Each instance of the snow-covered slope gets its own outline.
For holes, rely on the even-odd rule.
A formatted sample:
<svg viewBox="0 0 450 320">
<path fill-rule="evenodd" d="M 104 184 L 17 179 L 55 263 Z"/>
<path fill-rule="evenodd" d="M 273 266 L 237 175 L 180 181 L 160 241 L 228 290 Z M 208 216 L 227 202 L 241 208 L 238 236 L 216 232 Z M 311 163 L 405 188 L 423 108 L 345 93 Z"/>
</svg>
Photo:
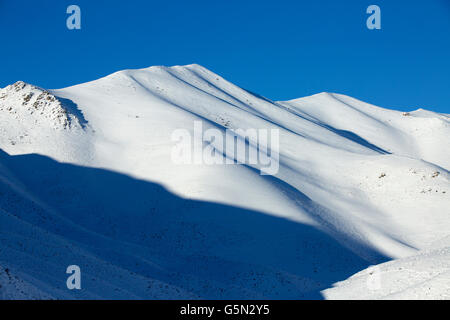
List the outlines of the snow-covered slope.
<svg viewBox="0 0 450 320">
<path fill-rule="evenodd" d="M 411 256 L 395 260 L 375 266 L 373 266 L 354 275 L 347 280 L 337 283 L 334 288 L 325 290 L 323 293 L 326 298 L 331 299 L 444 299 L 450 299 L 450 247 L 435 250 L 422 252 Z"/>
<path fill-rule="evenodd" d="M 320 292 L 372 265 L 396 259 L 401 263 L 410 257 L 425 257 L 421 250 L 450 247 L 450 141 L 450 120 L 448 116 L 423 110 L 404 112 L 383 109 L 340 94 L 324 93 L 285 102 L 271 101 L 236 86 L 201 66 L 190 65 L 120 71 L 102 79 L 68 88 L 47 91 L 19 82 L 0 91 L 0 147 L 4 152 L 0 158 L 0 265 L 29 285 L 52 297 L 136 298 L 185 297 L 228 298 L 322 298 Z M 194 121 L 202 121 L 203 129 L 279 129 L 279 172 L 273 176 L 260 174 L 258 165 L 237 165 L 175 164 L 170 157 L 175 144 L 171 136 L 176 129 L 194 130 Z M 65 267 L 76 263 L 88 274 L 82 290 L 76 292 L 65 289 Z M 330 298 L 348 297 L 346 284 L 324 292 Z M 449 298 L 446 286 L 435 286 L 432 297 Z M 228 149 L 213 141 L 213 148 L 229 158 Z M 448 267 L 448 255 L 435 255 L 444 269 Z M 392 291 L 381 292 L 366 297 L 386 297 Z"/>
</svg>

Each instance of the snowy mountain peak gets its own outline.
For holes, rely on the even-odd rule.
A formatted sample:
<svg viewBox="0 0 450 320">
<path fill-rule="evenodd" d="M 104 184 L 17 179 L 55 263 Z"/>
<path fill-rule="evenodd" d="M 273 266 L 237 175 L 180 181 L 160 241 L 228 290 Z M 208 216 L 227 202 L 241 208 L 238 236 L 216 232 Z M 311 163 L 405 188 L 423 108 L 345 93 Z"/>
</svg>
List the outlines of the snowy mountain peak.
<svg viewBox="0 0 450 320">
<path fill-rule="evenodd" d="M 81 128 L 83 122 L 75 112 L 73 103 L 65 99 L 59 98 L 52 94 L 48 91 L 22 81 L 19 81 L 0 90 L 0 112 L 2 121 L 13 120 L 21 122 L 29 122 L 35 125 L 40 125 L 49 126 L 55 129 L 62 129 Z"/>
</svg>

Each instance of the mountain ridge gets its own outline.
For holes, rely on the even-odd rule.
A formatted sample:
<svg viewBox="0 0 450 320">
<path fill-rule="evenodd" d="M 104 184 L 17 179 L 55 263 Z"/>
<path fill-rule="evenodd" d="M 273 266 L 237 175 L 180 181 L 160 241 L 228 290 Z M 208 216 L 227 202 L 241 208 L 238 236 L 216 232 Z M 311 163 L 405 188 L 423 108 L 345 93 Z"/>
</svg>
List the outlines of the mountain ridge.
<svg viewBox="0 0 450 320">
<path fill-rule="evenodd" d="M 340 285 L 331 293 L 324 290 L 373 264 L 410 257 L 436 247 L 448 247 L 450 176 L 449 118 L 427 111 L 402 112 L 380 108 L 344 95 L 324 93 L 287 101 L 272 101 L 235 85 L 203 67 L 194 64 L 185 66 L 159 67 L 120 71 L 103 78 L 75 86 L 48 91 L 79 120 L 80 125 L 66 130 L 53 126 L 36 125 L 34 117 L 24 112 L 18 119 L 6 111 L 0 98 L 0 147 L 6 154 L 0 164 L 0 181 L 11 181 L 6 172 L 14 172 L 15 180 L 3 186 L 3 192 L 17 198 L 7 185 L 25 189 L 46 208 L 39 214 L 64 218 L 53 226 L 34 219 L 9 201 L 0 200 L 0 209 L 33 228 L 38 227 L 52 234 L 69 226 L 61 221 L 67 219 L 76 226 L 71 239 L 57 238 L 87 252 L 94 277 L 107 285 L 108 281 L 93 264 L 96 258 L 103 258 L 104 264 L 129 269 L 137 275 L 170 285 L 168 296 L 199 296 L 201 285 L 192 287 L 187 279 L 212 287 L 205 296 L 210 298 L 337 297 L 347 295 L 347 286 Z M 224 165 L 188 164 L 176 165 L 171 157 L 175 142 L 172 138 L 173 131 L 182 128 L 194 136 L 195 121 L 201 121 L 204 130 L 214 129 L 224 134 L 226 130 L 249 129 L 279 130 L 279 172 L 272 176 L 259 175 L 260 164 Z M 134 252 L 120 261 L 102 251 L 103 247 L 92 244 L 80 247 L 75 243 L 84 236 L 81 230 L 87 230 L 97 237 L 109 239 L 114 251 L 132 239 Z M 158 296 L 158 291 L 145 291 L 133 275 L 133 284 L 117 295 L 102 287 L 108 297 Z M 26 265 L 16 261 L 13 251 L 0 252 L 0 267 L 27 274 Z M 264 255 L 265 240 L 253 228 L 249 221 L 263 226 L 273 244 L 271 254 L 280 257 L 278 262 Z M 196 264 L 190 258 L 205 259 L 204 275 L 192 270 L 184 272 L 178 268 L 177 258 L 187 266 Z M 65 292 L 64 281 L 55 291 L 56 282 L 45 278 L 52 284 L 44 292 L 53 296 L 70 297 L 72 292 Z M 25 158 L 43 171 L 35 176 L 22 173 Z M 44 279 L 44 260 L 27 273 L 35 279 Z M 200 144 L 209 144 L 222 156 L 228 156 L 226 147 L 217 142 L 207 142 L 201 137 Z M 216 260 L 230 266 L 230 278 L 220 278 Z M 153 183 L 167 190 L 162 203 L 152 195 Z M 250 290 L 252 283 L 248 274 L 255 270 L 262 272 L 256 291 Z M 166 238 L 168 248 L 176 253 L 171 259 L 156 247 Z M 19 244 L 8 237 L 9 231 L 0 228 L 0 238 L 13 248 Z M 332 247 L 343 255 L 336 258 L 335 266 L 327 259 Z M 208 216 L 209 209 L 232 214 L 232 222 L 220 215 Z M 163 275 L 146 265 L 150 260 L 169 272 Z M 280 226 L 274 235 L 265 226 L 267 220 Z M 132 220 L 149 227 L 138 239 L 134 234 L 141 227 Z M 239 279 L 238 284 L 223 287 L 220 283 L 235 277 Z M 39 244 L 26 237 L 21 242 L 32 248 Z M 179 218 L 170 208 L 171 202 L 179 203 Z M 145 261 L 146 267 L 132 267 L 133 260 Z M 185 256 L 183 243 L 192 245 L 189 250 L 191 258 Z M 120 273 L 108 268 L 108 274 L 117 280 Z M 324 248 L 313 255 L 309 249 L 311 245 Z M 140 190 L 135 196 L 121 184 Z M 133 203 L 121 198 L 122 193 L 133 199 Z M 41 289 L 35 280 L 24 281 Z M 278 288 L 272 295 L 266 285 Z M 162 213 L 165 208 L 172 213 L 167 218 Z M 238 227 L 241 214 L 243 221 L 246 228 Z M 19 200 L 25 208 L 30 208 L 26 200 Z M 449 295 L 445 287 L 437 295 Z M 293 249 L 291 257 L 282 247 Z M 56 248 L 58 255 L 71 256 Z M 145 249 L 154 252 L 152 258 L 145 253 Z M 213 225 L 217 234 L 206 231 Z M 447 256 L 436 254 L 437 262 Z M 172 218 L 176 222 L 173 228 L 168 227 Z M 169 276 L 174 271 L 181 280 Z M 283 235 L 282 225 L 290 231 Z M 190 212 L 192 217 L 183 214 L 183 210 Z M 104 190 L 91 189 L 90 184 Z"/>
</svg>

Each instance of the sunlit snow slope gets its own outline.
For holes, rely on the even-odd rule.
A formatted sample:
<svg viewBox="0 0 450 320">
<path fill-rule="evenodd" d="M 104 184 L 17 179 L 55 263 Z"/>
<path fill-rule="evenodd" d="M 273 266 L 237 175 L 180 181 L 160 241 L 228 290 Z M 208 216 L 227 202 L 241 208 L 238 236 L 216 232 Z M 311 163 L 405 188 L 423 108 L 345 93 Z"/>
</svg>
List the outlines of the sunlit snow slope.
<svg viewBox="0 0 450 320">
<path fill-rule="evenodd" d="M 0 298 L 283 298 L 287 299 L 318 298 L 449 298 L 450 198 L 450 117 L 425 110 L 402 112 L 380 108 L 340 94 L 324 93 L 290 101 L 274 102 L 238 87 L 201 66 L 189 65 L 121 71 L 95 81 L 59 90 L 45 90 L 20 82 L 0 90 L 0 199 Z M 170 157 L 176 142 L 170 139 L 174 130 L 182 128 L 194 132 L 194 121 L 202 121 L 203 129 L 279 129 L 279 172 L 275 175 L 261 175 L 258 166 L 240 165 L 175 164 Z M 66 267 L 78 264 L 82 271 L 82 290 L 66 289 Z M 357 272 L 380 263 L 381 287 L 367 289 L 367 280 Z M 217 151 L 228 155 L 221 145 L 213 144 Z"/>
</svg>

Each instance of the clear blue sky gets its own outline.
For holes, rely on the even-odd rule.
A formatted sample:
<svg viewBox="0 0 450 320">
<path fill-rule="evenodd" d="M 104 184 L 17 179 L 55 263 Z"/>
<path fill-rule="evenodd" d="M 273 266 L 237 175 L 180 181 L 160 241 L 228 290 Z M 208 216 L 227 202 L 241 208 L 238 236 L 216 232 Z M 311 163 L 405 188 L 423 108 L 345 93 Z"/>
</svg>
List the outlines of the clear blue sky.
<svg viewBox="0 0 450 320">
<path fill-rule="evenodd" d="M 287 100 L 324 91 L 343 93 L 384 107 L 408 110 L 420 107 L 450 114 L 450 0 L 308 0 L 273 0 L 185 0 L 179 1 L 127 0 L 46 0 L 34 1 L 0 0 L 0 87 L 21 80 L 47 88 L 60 88 L 96 79 L 122 69 L 147 67 L 153 65 L 201 64 L 242 87 L 275 100 Z M 82 12 L 82 30 L 72 32 L 66 28 L 66 7 L 71 4 L 80 5 Z M 368 30 L 366 26 L 366 9 L 371 3 L 381 7 L 382 30 Z"/>
</svg>

